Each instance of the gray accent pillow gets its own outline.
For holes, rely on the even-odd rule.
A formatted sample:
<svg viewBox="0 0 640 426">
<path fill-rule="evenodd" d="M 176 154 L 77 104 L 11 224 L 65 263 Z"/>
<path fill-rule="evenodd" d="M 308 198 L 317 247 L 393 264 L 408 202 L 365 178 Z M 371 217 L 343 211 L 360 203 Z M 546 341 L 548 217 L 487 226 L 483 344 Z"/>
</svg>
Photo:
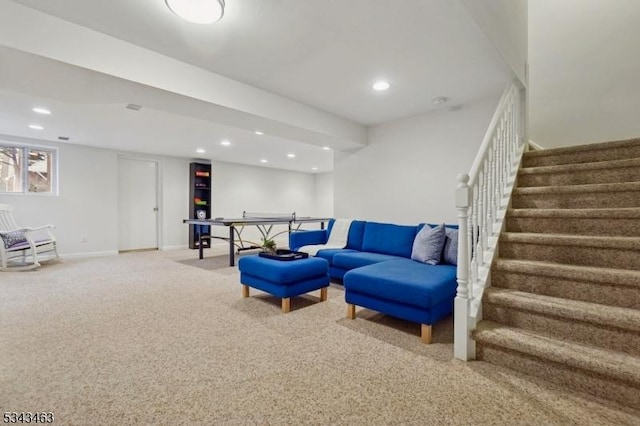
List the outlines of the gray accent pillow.
<svg viewBox="0 0 640 426">
<path fill-rule="evenodd" d="M 19 244 L 27 242 L 26 236 L 25 236 L 24 232 L 20 231 L 13 231 L 15 232 L 2 233 L 0 236 L 4 244 L 5 249 L 9 249 Z"/>
<path fill-rule="evenodd" d="M 458 238 L 458 229 L 446 228 L 446 238 L 443 253 L 443 259 L 445 263 L 453 265 L 457 265 Z"/>
<path fill-rule="evenodd" d="M 415 237 L 412 249 L 411 259 L 432 265 L 436 265 L 440 262 L 445 242 L 446 235 L 444 223 L 433 228 L 431 228 L 425 224 Z"/>
</svg>

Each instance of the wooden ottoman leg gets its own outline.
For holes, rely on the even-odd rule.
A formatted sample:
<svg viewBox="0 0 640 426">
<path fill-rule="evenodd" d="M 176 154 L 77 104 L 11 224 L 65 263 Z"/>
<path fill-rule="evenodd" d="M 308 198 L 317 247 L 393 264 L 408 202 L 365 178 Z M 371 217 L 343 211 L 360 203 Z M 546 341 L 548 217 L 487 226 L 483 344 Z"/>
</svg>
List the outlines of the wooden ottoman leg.
<svg viewBox="0 0 640 426">
<path fill-rule="evenodd" d="M 289 313 L 290 311 L 290 298 L 282 298 L 282 304 L 281 302 L 282 308 L 282 313 Z"/>
<path fill-rule="evenodd" d="M 249 297 L 249 286 L 245 285 L 243 285 L 242 288 L 242 297 Z"/>
<path fill-rule="evenodd" d="M 347 307 L 347 318 L 350 319 L 355 319 L 356 316 L 355 311 L 356 306 L 353 304 L 348 304 Z"/>
<path fill-rule="evenodd" d="M 426 344 L 430 344 L 432 340 L 432 327 L 431 325 L 421 324 L 421 338 L 422 342 Z"/>
<path fill-rule="evenodd" d="M 321 301 L 325 301 L 327 300 L 328 288 L 329 287 L 325 287 L 321 289 L 320 295 L 320 299 Z"/>
</svg>

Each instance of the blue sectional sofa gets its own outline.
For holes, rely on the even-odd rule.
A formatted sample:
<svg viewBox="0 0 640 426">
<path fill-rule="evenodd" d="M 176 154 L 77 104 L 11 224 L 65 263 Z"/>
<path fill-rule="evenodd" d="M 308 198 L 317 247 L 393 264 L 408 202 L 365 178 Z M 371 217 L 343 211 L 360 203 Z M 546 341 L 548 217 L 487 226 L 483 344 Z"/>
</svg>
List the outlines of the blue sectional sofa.
<svg viewBox="0 0 640 426">
<path fill-rule="evenodd" d="M 431 342 L 431 325 L 450 314 L 452 310 L 457 287 L 456 276 L 456 265 L 444 263 L 433 265 L 422 263 L 411 259 L 414 239 L 423 226 L 435 227 L 431 224 L 406 225 L 361 221 L 353 221 L 349 230 L 347 244 L 344 249 L 328 249 L 318 251 L 317 256 L 326 259 L 329 265 L 329 273 L 332 279 L 342 281 L 345 289 L 345 299 L 348 305 L 347 317 L 355 319 L 355 307 L 360 306 L 402 319 L 422 324 L 422 339 L 426 344 Z M 299 231 L 290 233 L 289 246 L 293 251 L 305 245 L 325 244 L 333 224 L 332 220 L 326 230 Z M 448 238 L 457 238 L 457 225 L 447 225 Z"/>
</svg>

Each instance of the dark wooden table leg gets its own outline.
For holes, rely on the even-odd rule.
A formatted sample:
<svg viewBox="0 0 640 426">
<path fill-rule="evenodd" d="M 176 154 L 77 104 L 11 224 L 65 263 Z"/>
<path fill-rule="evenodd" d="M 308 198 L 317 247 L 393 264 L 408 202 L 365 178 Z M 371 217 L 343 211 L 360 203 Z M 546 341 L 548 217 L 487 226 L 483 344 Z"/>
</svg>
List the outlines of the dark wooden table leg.
<svg viewBox="0 0 640 426">
<path fill-rule="evenodd" d="M 229 234 L 229 266 L 234 266 L 235 264 L 235 255 L 234 251 L 235 247 L 234 238 L 234 234 L 235 230 L 233 225 L 229 226 L 230 233 Z"/>
</svg>

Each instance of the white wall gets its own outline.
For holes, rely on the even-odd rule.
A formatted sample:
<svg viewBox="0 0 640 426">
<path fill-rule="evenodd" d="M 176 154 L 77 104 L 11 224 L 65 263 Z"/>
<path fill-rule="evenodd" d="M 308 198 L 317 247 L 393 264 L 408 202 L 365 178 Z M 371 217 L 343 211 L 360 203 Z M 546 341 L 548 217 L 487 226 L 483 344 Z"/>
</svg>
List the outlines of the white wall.
<svg viewBox="0 0 640 426">
<path fill-rule="evenodd" d="M 255 167 L 229 163 L 212 161 L 212 217 L 222 217 L 229 218 L 242 216 L 243 211 L 265 213 L 295 213 L 300 216 L 316 216 L 315 176 L 311 174 L 279 170 L 262 167 Z M 260 236 L 255 227 L 249 226 L 243 232 L 242 237 L 255 242 L 260 242 Z M 228 236 L 228 227 L 213 227 L 212 234 L 220 236 Z M 284 234 L 275 239 L 279 246 L 287 245 L 288 237 Z M 273 233 L 288 229 L 286 225 L 275 225 Z M 319 224 L 303 225 L 308 229 L 317 228 Z M 217 245 L 226 245 L 223 241 L 213 242 Z"/>
<path fill-rule="evenodd" d="M 315 175 L 315 214 L 319 217 L 334 217 L 334 177 L 333 173 L 320 173 Z"/>
<path fill-rule="evenodd" d="M 499 100 L 499 94 L 492 98 L 464 105 L 455 111 L 444 110 L 395 121 L 370 128 L 369 146 L 350 154 L 344 153 L 337 155 L 334 174 L 335 196 L 335 216 L 340 217 L 399 223 L 415 224 L 421 222 L 438 222 L 457 223 L 454 195 L 458 173 L 468 173 Z"/>
<path fill-rule="evenodd" d="M 638 47 L 640 38 L 640 2 L 636 0 L 618 0 L 614 1 L 594 0 L 534 0 L 529 3 L 530 121 L 530 139 L 547 148 L 640 137 L 640 121 L 637 116 L 640 109 L 640 51 Z"/>
<path fill-rule="evenodd" d="M 117 252 L 117 157 L 115 152 L 66 144 L 47 143 L 39 140 L 1 136 L 0 140 L 43 146 L 57 147 L 59 162 L 59 196 L 30 194 L 0 195 L 0 202 L 14 206 L 14 217 L 19 226 L 37 226 L 47 224 L 56 225 L 55 233 L 59 241 L 59 253 L 64 254 L 113 254 Z M 87 241 L 83 243 L 79 240 L 81 235 L 87 235 Z"/>
<path fill-rule="evenodd" d="M 524 86 L 527 86 L 526 65 L 528 58 L 528 0 L 459 0 L 490 41 Z"/>
</svg>

